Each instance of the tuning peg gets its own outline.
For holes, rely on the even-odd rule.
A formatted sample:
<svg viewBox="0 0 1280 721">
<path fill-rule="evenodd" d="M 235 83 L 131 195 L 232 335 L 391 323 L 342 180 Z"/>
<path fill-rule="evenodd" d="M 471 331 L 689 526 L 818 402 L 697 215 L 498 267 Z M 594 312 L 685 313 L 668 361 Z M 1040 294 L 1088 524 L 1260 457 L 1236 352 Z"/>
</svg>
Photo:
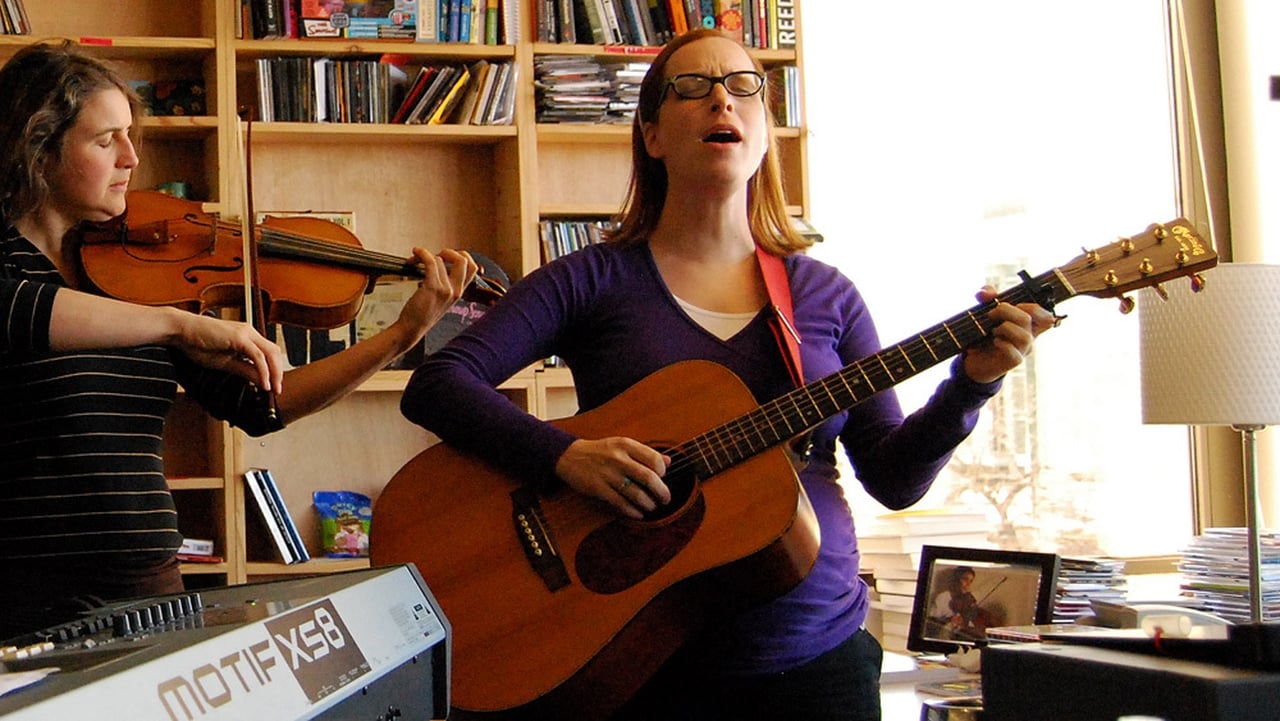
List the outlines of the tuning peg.
<svg viewBox="0 0 1280 721">
<path fill-rule="evenodd" d="M 1167 291 L 1162 284 L 1157 283 L 1152 287 L 1154 291 L 1162 300 L 1166 301 L 1170 298 Z"/>
<path fill-rule="evenodd" d="M 1190 277 L 1191 288 L 1194 293 L 1200 293 L 1205 287 L 1205 280 L 1202 274 L 1196 273 Z"/>
<path fill-rule="evenodd" d="M 1120 296 L 1120 312 L 1126 315 L 1132 312 L 1135 306 L 1135 301 L 1130 296 Z"/>
</svg>

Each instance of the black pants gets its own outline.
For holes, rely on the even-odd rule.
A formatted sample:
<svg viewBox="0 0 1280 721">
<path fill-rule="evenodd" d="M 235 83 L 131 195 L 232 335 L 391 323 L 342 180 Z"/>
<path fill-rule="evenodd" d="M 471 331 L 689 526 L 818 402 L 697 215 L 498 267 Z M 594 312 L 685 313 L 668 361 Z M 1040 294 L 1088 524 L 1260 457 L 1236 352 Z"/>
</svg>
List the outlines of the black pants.
<svg viewBox="0 0 1280 721">
<path fill-rule="evenodd" d="M 755 721 L 880 721 L 879 680 L 883 654 L 880 644 L 863 628 L 834 649 L 798 668 L 770 675 L 739 677 L 710 676 L 679 654 L 673 657 L 612 720 L 617 721 Z"/>
</svg>

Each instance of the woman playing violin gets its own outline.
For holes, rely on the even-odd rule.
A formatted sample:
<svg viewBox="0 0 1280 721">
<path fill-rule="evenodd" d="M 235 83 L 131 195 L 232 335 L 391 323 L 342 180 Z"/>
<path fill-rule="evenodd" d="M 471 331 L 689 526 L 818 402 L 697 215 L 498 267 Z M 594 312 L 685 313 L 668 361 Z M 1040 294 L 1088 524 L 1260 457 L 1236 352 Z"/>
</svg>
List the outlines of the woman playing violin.
<svg viewBox="0 0 1280 721">
<path fill-rule="evenodd" d="M 0 594 L 0 639 L 66 620 L 73 608 L 109 599 L 182 591 L 176 553 L 181 541 L 176 512 L 163 472 L 162 433 L 178 384 L 215 417 L 229 421 L 253 436 L 265 434 L 336 401 L 416 343 L 472 282 L 478 267 L 467 254 L 446 249 L 439 257 L 417 247 L 412 258 L 424 269 L 424 280 L 395 323 L 378 335 L 321 361 L 284 372 L 281 350 L 247 325 L 168 308 L 140 306 L 84 292 L 75 232 L 84 222 L 105 222 L 126 212 L 126 191 L 139 160 L 135 144 L 140 101 L 114 69 L 65 45 L 35 45 L 17 52 L 0 70 L 0 97 L 10 109 L 0 119 L 0 572 L 7 582 Z"/>
<path fill-rule="evenodd" d="M 979 610 L 978 601 L 971 589 L 977 572 L 970 566 L 957 566 L 948 573 L 946 588 L 935 595 L 930 616 L 931 622 L 936 625 L 937 635 L 943 638 L 958 638 L 972 632 Z"/>
</svg>

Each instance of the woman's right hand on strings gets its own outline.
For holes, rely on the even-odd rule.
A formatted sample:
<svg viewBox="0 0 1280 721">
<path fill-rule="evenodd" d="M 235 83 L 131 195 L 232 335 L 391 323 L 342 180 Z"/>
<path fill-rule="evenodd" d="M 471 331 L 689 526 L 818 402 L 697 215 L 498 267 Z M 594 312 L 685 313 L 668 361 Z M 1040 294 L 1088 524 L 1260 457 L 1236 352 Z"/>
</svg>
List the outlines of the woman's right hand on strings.
<svg viewBox="0 0 1280 721">
<path fill-rule="evenodd" d="M 220 319 L 178 310 L 176 328 L 169 344 L 181 351 L 198 364 L 211 368 L 231 372 L 243 377 L 266 391 L 280 392 L 284 373 L 284 356 L 279 346 L 268 340 L 246 323 Z"/>
<path fill-rule="evenodd" d="M 625 516 L 636 519 L 671 500 L 670 491 L 662 479 L 671 458 L 633 439 L 621 437 L 609 437 L 595 440 L 579 439 L 571 444 L 557 462 L 555 470 L 558 476 L 576 492 L 602 500 L 612 506 Z"/>
</svg>

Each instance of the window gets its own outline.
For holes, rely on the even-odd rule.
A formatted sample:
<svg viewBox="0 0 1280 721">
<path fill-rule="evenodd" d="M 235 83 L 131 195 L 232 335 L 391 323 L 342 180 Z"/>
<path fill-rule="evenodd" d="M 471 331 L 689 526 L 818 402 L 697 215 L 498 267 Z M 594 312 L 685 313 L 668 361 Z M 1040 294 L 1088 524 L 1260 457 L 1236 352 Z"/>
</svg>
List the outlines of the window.
<svg viewBox="0 0 1280 721">
<path fill-rule="evenodd" d="M 974 304 L 974 293 L 984 282 L 1006 290 L 1023 269 L 1035 276 L 1092 249 L 1178 216 L 1167 9 L 1163 0 L 1047 4 L 1012 0 L 809 3 L 802 9 L 811 219 L 827 239 L 812 254 L 838 266 L 857 283 L 870 305 L 884 344 L 896 343 Z M 1175 553 L 1193 534 L 1187 430 L 1141 424 L 1137 314 L 1121 315 L 1116 302 L 1082 296 L 1058 306 L 1067 321 L 1040 339 L 1027 363 L 1007 378 L 1002 393 L 985 408 L 980 423 L 921 505 L 970 505 L 986 510 L 999 531 L 991 539 L 1007 549 L 1126 556 Z M 945 364 L 897 387 L 908 413 L 926 400 L 946 372 Z M 844 474 L 858 524 L 865 528 L 883 508 L 864 495 L 846 467 Z"/>
</svg>

